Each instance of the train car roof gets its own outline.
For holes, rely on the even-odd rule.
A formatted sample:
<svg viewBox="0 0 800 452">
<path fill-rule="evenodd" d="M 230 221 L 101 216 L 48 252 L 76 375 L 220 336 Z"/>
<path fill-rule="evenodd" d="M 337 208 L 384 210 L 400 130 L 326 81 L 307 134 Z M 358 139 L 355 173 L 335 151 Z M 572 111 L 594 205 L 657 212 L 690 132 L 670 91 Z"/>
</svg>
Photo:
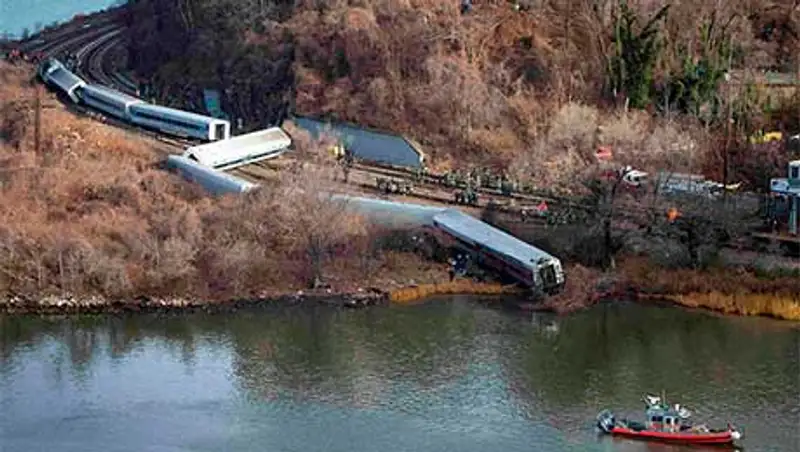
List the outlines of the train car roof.
<svg viewBox="0 0 800 452">
<path fill-rule="evenodd" d="M 48 75 L 48 78 L 66 92 L 67 92 L 79 86 L 85 86 L 86 82 L 76 75 L 62 67 L 59 67 Z"/>
<path fill-rule="evenodd" d="M 185 177 L 199 184 L 207 191 L 215 195 L 229 193 L 240 193 L 252 190 L 258 187 L 258 185 L 232 175 L 206 167 L 180 155 L 170 155 L 167 159 L 167 166 L 180 171 Z"/>
<path fill-rule="evenodd" d="M 441 207 L 363 197 L 338 194 L 332 195 L 332 199 L 345 202 L 348 208 L 374 222 L 391 227 L 410 227 L 429 226 L 433 225 L 433 217 L 447 209 Z"/>
<path fill-rule="evenodd" d="M 314 139 L 329 134 L 343 141 L 352 153 L 360 159 L 391 164 L 391 165 L 418 168 L 422 166 L 423 156 L 420 150 L 404 137 L 386 132 L 373 131 L 341 123 L 330 123 L 306 117 L 295 117 L 291 120 L 300 128 L 310 133 Z"/>
<path fill-rule="evenodd" d="M 456 209 L 448 209 L 434 216 L 433 222 L 459 239 L 479 244 L 496 252 L 514 259 L 524 265 L 529 266 L 541 259 L 558 259 L 548 253 Z"/>
<path fill-rule="evenodd" d="M 95 91 L 102 94 L 107 96 L 113 98 L 121 103 L 127 103 L 138 102 L 145 103 L 140 99 L 135 97 L 107 87 L 101 85 L 93 84 L 87 84 L 84 89 L 86 91 Z"/>
<path fill-rule="evenodd" d="M 59 60 L 54 58 L 51 58 L 46 60 L 40 64 L 40 72 L 43 70 L 47 71 L 51 71 L 55 70 L 59 68 L 66 68 Z"/>
<path fill-rule="evenodd" d="M 173 108 L 146 103 L 135 106 L 137 110 L 142 110 L 161 115 L 169 115 L 176 119 L 206 123 L 216 122 L 217 123 L 221 122 L 228 123 L 229 121 L 222 119 L 215 118 L 196 113 L 186 111 Z"/>
<path fill-rule="evenodd" d="M 274 127 L 251 133 L 188 148 L 184 155 L 194 155 L 201 163 L 215 165 L 241 159 L 248 156 L 257 156 L 282 151 L 289 147 L 292 142 L 288 134 L 278 127 Z"/>
</svg>

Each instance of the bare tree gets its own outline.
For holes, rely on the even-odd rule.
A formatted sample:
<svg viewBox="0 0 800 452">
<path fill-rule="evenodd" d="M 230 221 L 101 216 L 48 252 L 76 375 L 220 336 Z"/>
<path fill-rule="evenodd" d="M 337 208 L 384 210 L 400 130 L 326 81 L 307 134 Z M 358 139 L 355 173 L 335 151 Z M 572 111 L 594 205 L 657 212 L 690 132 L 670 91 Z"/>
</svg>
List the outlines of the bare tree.
<svg viewBox="0 0 800 452">
<path fill-rule="evenodd" d="M 361 217 L 353 213 L 345 201 L 335 196 L 331 191 L 334 169 L 306 166 L 283 176 L 280 191 L 280 207 L 283 211 L 281 216 L 292 222 L 290 234 L 298 249 L 302 249 L 307 260 L 308 282 L 311 287 L 318 287 L 323 281 L 325 266 L 329 259 L 335 255 L 336 246 L 345 242 L 351 237 L 366 234 L 365 227 Z"/>
</svg>

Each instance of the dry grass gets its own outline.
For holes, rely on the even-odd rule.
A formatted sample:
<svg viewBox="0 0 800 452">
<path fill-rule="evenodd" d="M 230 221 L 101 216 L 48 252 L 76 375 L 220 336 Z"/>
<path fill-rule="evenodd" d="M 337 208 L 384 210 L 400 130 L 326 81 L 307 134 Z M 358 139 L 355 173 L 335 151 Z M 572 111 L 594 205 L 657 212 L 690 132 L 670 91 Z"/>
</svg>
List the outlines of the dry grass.
<svg viewBox="0 0 800 452">
<path fill-rule="evenodd" d="M 551 310 L 558 313 L 568 313 L 582 309 L 597 302 L 603 290 L 601 286 L 603 274 L 598 270 L 578 265 L 570 265 L 565 270 L 567 277 L 566 283 L 562 292 L 545 300 L 543 308 Z"/>
<path fill-rule="evenodd" d="M 669 270 L 660 268 L 641 258 L 624 259 L 619 269 L 627 284 L 640 290 L 651 296 L 668 298 L 684 306 L 704 308 L 729 313 L 745 315 L 763 315 L 792 320 L 800 320 L 800 280 L 793 276 L 789 276 L 766 279 L 743 269 L 723 268 L 704 271 L 682 270 Z"/>
<path fill-rule="evenodd" d="M 699 308 L 703 308 L 730 314 L 753 316 L 767 316 L 785 320 L 800 321 L 800 298 L 796 297 L 777 296 L 766 294 L 729 294 L 717 292 L 709 293 L 696 293 L 672 296 L 671 299 L 684 306 Z"/>
<path fill-rule="evenodd" d="M 435 295 L 471 294 L 478 295 L 490 295 L 513 294 L 521 293 L 521 289 L 514 285 L 508 286 L 496 283 L 484 283 L 466 279 L 460 279 L 449 282 L 425 284 L 397 289 L 390 292 L 390 301 L 397 303 L 411 303 Z"/>
<path fill-rule="evenodd" d="M 172 87 L 224 85 L 266 76 L 270 52 L 290 34 L 295 57 L 296 107 L 299 114 L 332 116 L 350 122 L 404 134 L 423 144 L 432 164 L 440 169 L 481 165 L 505 169 L 540 186 L 574 186 L 575 177 L 586 168 L 597 145 L 612 145 L 620 163 L 649 168 L 659 167 L 715 171 L 720 162 L 701 154 L 716 154 L 716 147 L 696 120 L 672 122 L 615 111 L 603 97 L 605 59 L 611 42 L 612 12 L 618 1 L 528 2 L 529 11 L 515 12 L 507 0 L 477 1 L 471 14 L 460 16 L 457 1 L 423 0 L 335 1 L 299 1 L 282 9 L 282 14 L 264 13 L 264 2 L 242 0 L 228 22 L 220 18 L 219 2 L 198 0 L 189 19 L 183 9 L 166 0 L 146 0 L 139 3 L 131 43 L 149 57 L 138 68 L 147 74 L 158 65 L 158 75 Z M 798 25 L 788 0 L 755 2 L 742 0 L 702 3 L 675 0 L 663 29 L 667 48 L 658 68 L 658 76 L 682 66 L 688 48 L 699 54 L 700 26 L 714 11 L 723 21 L 735 14 L 744 17 L 733 24 L 733 36 L 745 56 L 738 64 L 754 66 L 774 63 L 798 47 L 791 30 Z M 151 30 L 153 8 L 175 24 L 191 21 L 192 36 L 181 36 L 181 26 Z M 645 19 L 666 3 L 662 1 L 630 2 L 631 7 Z M 247 87 L 268 96 L 286 81 L 265 79 L 263 85 Z M 780 33 L 768 41 L 757 38 L 762 26 L 776 20 Z M 173 49 L 184 39 L 192 42 L 188 49 Z M 686 156 L 674 151 L 691 147 Z M 217 80 L 218 67 L 226 67 Z M 230 55 L 222 62 L 218 55 Z"/>
<path fill-rule="evenodd" d="M 247 196 L 214 199 L 204 196 L 200 189 L 156 167 L 161 158 L 144 140 L 133 139 L 123 132 L 68 113 L 50 94 L 43 94 L 41 149 L 34 150 L 33 123 L 33 89 L 28 84 L 29 70 L 1 65 L 0 112 L 14 120 L 3 124 L 0 156 L 0 293 L 34 294 L 94 294 L 115 298 L 149 295 L 178 295 L 214 299 L 255 296 L 265 292 L 303 288 L 318 275 L 336 290 L 382 283 L 396 267 L 411 275 L 410 266 L 433 275 L 444 275 L 413 253 L 397 250 L 387 253 L 374 245 L 376 233 L 344 206 L 316 194 L 330 178 L 325 169 L 313 172 L 299 166 L 286 172 L 277 184 Z"/>
</svg>

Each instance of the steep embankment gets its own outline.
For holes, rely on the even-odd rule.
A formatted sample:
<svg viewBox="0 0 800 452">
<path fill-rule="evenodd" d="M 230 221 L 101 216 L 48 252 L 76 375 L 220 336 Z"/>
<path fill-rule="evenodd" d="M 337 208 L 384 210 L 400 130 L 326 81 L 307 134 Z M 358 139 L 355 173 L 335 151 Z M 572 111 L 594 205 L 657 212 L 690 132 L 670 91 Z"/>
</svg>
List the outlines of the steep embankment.
<svg viewBox="0 0 800 452">
<path fill-rule="evenodd" d="M 43 93 L 41 117 L 42 128 L 39 148 L 35 148 L 34 109 L 35 88 L 29 84 L 33 68 L 0 64 L 0 177 L 0 309 L 102 309 L 115 301 L 132 307 L 154 304 L 142 300 L 157 299 L 174 306 L 238 299 L 267 298 L 307 288 L 316 279 L 324 284 L 321 293 L 357 293 L 372 286 L 388 289 L 410 283 L 438 282 L 446 278 L 446 268 L 405 247 L 401 238 L 373 228 L 335 202 L 318 198 L 316 191 L 326 189 L 330 174 L 324 169 L 311 172 L 285 171 L 278 184 L 247 197 L 209 199 L 197 188 L 157 167 L 163 155 L 155 149 L 156 144 L 138 136 L 68 112 L 51 94 Z"/>
<path fill-rule="evenodd" d="M 552 136 L 555 113 L 570 102 L 600 107 L 601 115 L 614 99 L 610 90 L 614 24 L 627 20 L 616 2 L 534 2 L 517 11 L 508 0 L 491 0 L 477 3 L 470 14 L 460 15 L 458 1 L 390 0 L 372 2 L 260 1 L 196 1 L 143 0 L 132 5 L 129 18 L 131 66 L 142 76 L 154 82 L 163 101 L 201 105 L 202 88 L 222 89 L 225 110 L 255 126 L 280 119 L 286 104 L 300 113 L 332 117 L 407 134 L 422 142 L 436 165 L 495 164 L 529 176 L 531 162 L 573 175 L 597 144 L 618 145 L 615 133 L 597 134 L 606 118 L 573 117 L 571 126 L 590 131 L 587 135 Z M 642 107 L 657 111 L 668 97 L 671 110 L 701 117 L 721 111 L 714 93 L 720 82 L 719 66 L 727 64 L 726 42 L 736 43 L 731 61 L 737 69 L 756 68 L 795 69 L 799 13 L 792 13 L 792 2 L 671 2 L 667 17 L 655 23 L 662 50 L 652 56 L 641 86 L 625 88 L 644 100 Z M 665 139 L 687 134 L 701 143 L 705 169 L 717 173 L 719 138 L 706 135 L 695 119 L 673 123 L 680 130 Z M 771 105 L 769 116 L 748 122 L 752 129 L 781 121 L 787 126 L 799 120 L 789 107 Z M 657 3 L 631 2 L 632 33 L 637 34 L 656 11 Z M 737 118 L 750 115 L 753 104 L 766 100 L 749 96 L 733 108 Z M 648 155 L 626 155 L 626 163 L 648 165 Z M 703 26 L 713 24 L 706 54 L 702 45 Z M 635 131 L 646 135 L 660 124 L 656 120 Z M 686 51 L 691 51 L 695 67 L 686 73 Z M 691 87 L 684 95 L 664 90 L 674 86 Z M 735 15 L 746 18 L 724 25 Z M 712 70 L 713 78 L 696 79 Z M 695 93 L 703 103 L 693 105 Z"/>
</svg>

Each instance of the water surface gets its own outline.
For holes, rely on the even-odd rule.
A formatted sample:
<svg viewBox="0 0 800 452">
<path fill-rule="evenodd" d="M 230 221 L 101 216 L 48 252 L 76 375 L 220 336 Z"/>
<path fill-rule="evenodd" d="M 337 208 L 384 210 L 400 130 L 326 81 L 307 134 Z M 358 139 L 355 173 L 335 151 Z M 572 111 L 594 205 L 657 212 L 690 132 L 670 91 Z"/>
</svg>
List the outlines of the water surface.
<svg viewBox="0 0 800 452">
<path fill-rule="evenodd" d="M 0 442 L 3 452 L 70 451 L 440 451 L 665 451 L 698 450 L 597 437 L 592 419 L 601 408 L 610 407 L 624 415 L 641 416 L 641 395 L 662 390 L 693 410 L 697 418 L 723 425 L 728 419 L 745 429 L 747 451 L 797 451 L 800 420 L 800 334 L 788 324 L 759 319 L 724 318 L 674 309 L 611 304 L 564 318 L 512 314 L 465 299 L 454 298 L 415 306 L 340 311 L 326 308 L 262 309 L 232 314 L 116 317 L 99 316 L 56 319 L 0 318 Z"/>
</svg>

